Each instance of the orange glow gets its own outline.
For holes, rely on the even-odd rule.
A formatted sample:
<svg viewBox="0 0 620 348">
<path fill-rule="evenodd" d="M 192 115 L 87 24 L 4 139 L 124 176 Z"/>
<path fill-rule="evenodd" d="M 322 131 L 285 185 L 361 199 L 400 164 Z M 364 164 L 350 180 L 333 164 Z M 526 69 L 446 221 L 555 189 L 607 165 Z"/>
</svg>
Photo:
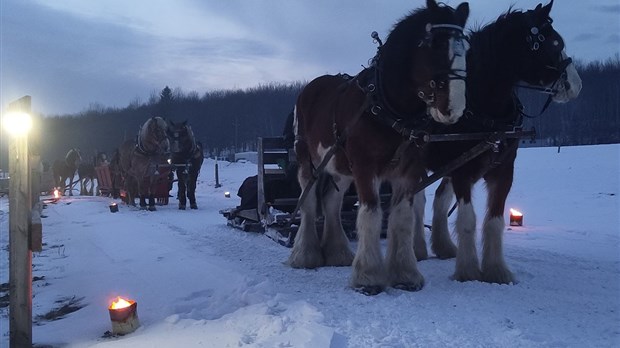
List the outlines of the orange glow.
<svg viewBox="0 0 620 348">
<path fill-rule="evenodd" d="M 57 199 L 60 197 L 60 194 L 58 189 L 55 189 L 54 192 L 54 198 Z"/>
<path fill-rule="evenodd" d="M 114 301 L 112 303 L 109 307 L 109 309 L 120 309 L 128 307 L 132 305 L 134 301 L 128 300 L 126 300 L 120 297 L 116 297 L 118 298 Z"/>
<path fill-rule="evenodd" d="M 511 216 L 520 217 L 518 216 L 522 216 L 524 215 L 520 212 L 512 208 L 511 207 L 510 212 Z"/>
</svg>

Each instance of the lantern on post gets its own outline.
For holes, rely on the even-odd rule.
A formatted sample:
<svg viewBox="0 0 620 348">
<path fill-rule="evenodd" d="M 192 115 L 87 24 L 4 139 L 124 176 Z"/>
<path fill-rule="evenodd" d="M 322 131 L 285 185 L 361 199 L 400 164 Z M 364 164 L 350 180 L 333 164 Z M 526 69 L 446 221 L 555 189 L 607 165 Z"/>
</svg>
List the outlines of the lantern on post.
<svg viewBox="0 0 620 348">
<path fill-rule="evenodd" d="M 9 308 L 10 318 L 9 322 L 11 347 L 32 347 L 32 251 L 30 242 L 32 230 L 32 206 L 30 160 L 28 142 L 32 121 L 30 114 L 31 96 L 25 96 L 11 103 L 8 112 L 2 114 L 2 127 L 10 134 L 9 151 L 9 247 L 9 283 L 11 284 L 9 292 Z"/>
</svg>

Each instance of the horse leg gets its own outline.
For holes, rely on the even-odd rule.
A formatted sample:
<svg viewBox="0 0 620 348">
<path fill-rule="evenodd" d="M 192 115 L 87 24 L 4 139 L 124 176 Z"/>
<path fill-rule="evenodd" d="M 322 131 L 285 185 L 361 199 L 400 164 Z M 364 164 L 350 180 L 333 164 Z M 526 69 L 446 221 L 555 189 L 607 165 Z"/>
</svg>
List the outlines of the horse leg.
<svg viewBox="0 0 620 348">
<path fill-rule="evenodd" d="M 413 227 L 412 222 L 417 223 L 414 219 L 414 195 L 407 191 L 409 185 L 393 182 L 392 185 L 392 199 L 388 221 L 388 239 L 386 257 L 387 271 L 390 285 L 396 288 L 408 291 L 418 291 L 422 289 L 424 285 L 424 278 L 418 270 L 416 257 L 414 251 Z"/>
<path fill-rule="evenodd" d="M 316 216 L 317 200 L 316 187 L 311 187 L 300 207 L 300 214 L 301 218 L 300 225 L 296 234 L 291 254 L 288 260 L 288 264 L 294 268 L 317 268 L 324 265 L 324 260 L 322 255 L 320 242 L 316 227 Z M 298 180 L 303 193 L 309 184 L 313 174 L 309 156 L 303 157 L 298 155 L 299 166 L 298 173 Z M 299 154 L 306 153 L 305 145 L 296 145 L 296 152 Z"/>
<path fill-rule="evenodd" d="M 197 173 L 191 172 L 190 172 L 187 184 L 187 194 L 190 204 L 190 208 L 193 209 L 198 209 L 195 194 L 197 183 Z"/>
<path fill-rule="evenodd" d="M 148 180 L 148 187 L 147 185 L 145 194 L 147 198 L 148 196 L 148 210 L 151 211 L 156 211 L 154 192 L 154 186 L 156 183 L 156 177 L 154 176 L 150 176 Z"/>
<path fill-rule="evenodd" d="M 424 212 L 426 201 L 425 191 L 423 190 L 414 195 L 413 201 L 414 213 L 413 219 L 414 237 L 414 250 L 417 261 L 428 259 L 428 253 L 426 244 L 424 231 L 425 227 L 424 222 Z"/>
<path fill-rule="evenodd" d="M 89 196 L 94 196 L 94 192 L 95 186 L 94 178 L 91 176 L 89 176 L 88 179 L 89 186 L 87 191 Z"/>
<path fill-rule="evenodd" d="M 186 208 L 186 201 L 187 177 L 188 176 L 184 168 L 183 170 L 177 169 L 177 174 L 178 182 L 177 180 L 178 187 L 178 191 L 179 209 L 181 210 L 185 210 Z"/>
<path fill-rule="evenodd" d="M 80 177 L 78 180 L 80 184 L 80 195 L 85 195 L 87 190 L 86 191 L 86 186 L 85 182 L 86 178 L 84 178 Z"/>
<path fill-rule="evenodd" d="M 342 204 L 344 195 L 352 182 L 352 178 L 337 175 L 333 175 L 333 185 L 330 181 L 327 186 L 327 191 L 323 196 L 321 201 L 323 209 L 324 219 L 324 228 L 321 242 L 321 246 L 326 266 L 351 266 L 354 256 L 353 252 L 349 249 L 349 241 L 342 226 L 341 216 Z"/>
<path fill-rule="evenodd" d="M 515 279 L 512 273 L 506 265 L 503 254 L 503 235 L 505 226 L 504 217 L 505 202 L 511 188 L 513 180 L 513 161 L 508 164 L 497 169 L 485 177 L 487 184 L 488 197 L 487 198 L 487 212 L 483 224 L 483 238 L 482 269 L 482 280 L 491 283 L 507 284 L 514 283 Z"/>
<path fill-rule="evenodd" d="M 433 215 L 432 222 L 431 245 L 431 249 L 436 256 L 441 259 L 445 259 L 454 258 L 457 253 L 457 249 L 450 236 L 448 224 L 448 215 L 451 203 L 454 196 L 454 190 L 450 178 L 444 178 L 435 193 L 435 197 L 433 201 Z"/>
<path fill-rule="evenodd" d="M 380 246 L 380 238 L 382 227 L 382 219 L 383 215 L 379 197 L 380 182 L 377 178 L 357 176 L 355 180 L 360 206 L 357 217 L 356 224 L 358 236 L 358 249 L 352 264 L 353 270 L 351 281 L 351 286 L 357 291 L 367 295 L 374 295 L 383 291 L 387 283 L 386 272 Z"/>
<path fill-rule="evenodd" d="M 456 222 L 456 231 L 458 238 L 458 246 L 456 258 L 456 269 L 453 278 L 458 281 L 465 281 L 480 280 L 481 278 L 475 240 L 476 236 L 476 215 L 471 200 L 471 194 L 472 184 L 466 179 L 462 180 L 457 176 L 452 177 L 454 190 L 458 201 L 458 210 Z"/>
</svg>

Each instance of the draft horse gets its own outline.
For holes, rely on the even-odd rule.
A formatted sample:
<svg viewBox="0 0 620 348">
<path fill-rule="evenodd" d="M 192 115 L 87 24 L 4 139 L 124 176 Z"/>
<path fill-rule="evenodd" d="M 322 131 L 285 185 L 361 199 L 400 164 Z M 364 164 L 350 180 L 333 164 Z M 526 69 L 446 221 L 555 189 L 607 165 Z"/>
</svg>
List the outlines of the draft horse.
<svg viewBox="0 0 620 348">
<path fill-rule="evenodd" d="M 69 196 L 73 195 L 72 189 L 74 184 L 73 179 L 78 168 L 82 161 L 81 152 L 76 148 L 71 148 L 65 156 L 64 160 L 56 160 L 52 166 L 52 171 L 54 178 L 55 186 L 60 190 L 63 195 L 67 188 L 69 191 Z M 69 179 L 69 185 L 66 184 L 67 179 Z"/>
<path fill-rule="evenodd" d="M 185 121 L 180 123 L 176 123 L 169 121 L 168 135 L 171 143 L 171 161 L 178 180 L 177 182 L 178 190 L 179 210 L 186 210 L 187 199 L 189 201 L 191 209 L 198 209 L 195 194 L 197 180 L 204 158 L 202 146 L 195 138 L 191 126 Z"/>
<path fill-rule="evenodd" d="M 570 58 L 566 56 L 564 41 L 552 25 L 550 14 L 553 1 L 546 5 L 539 4 L 535 9 L 526 11 L 509 10 L 492 23 L 471 34 L 471 46 L 467 56 L 467 107 L 464 116 L 454 125 L 437 125 L 436 133 L 478 133 L 511 131 L 520 127 L 524 115 L 514 89 L 525 81 L 526 86 L 551 94 L 548 101 L 563 103 L 577 97 L 581 89 L 581 80 Z M 505 203 L 513 181 L 514 166 L 519 140 L 514 138 L 501 140 L 488 150 L 445 177 L 437 190 L 434 198 L 431 243 L 432 251 L 440 258 L 451 258 L 456 256 L 456 267 L 453 278 L 459 281 L 480 280 L 484 282 L 506 284 L 515 282 L 515 277 L 505 263 L 502 245 Z M 428 169 L 435 171 L 476 146 L 481 140 L 434 142 L 427 145 L 425 156 Z M 476 231 L 476 218 L 472 204 L 472 187 L 481 177 L 486 181 L 487 197 L 487 210 L 482 227 L 483 248 L 481 266 L 478 261 L 475 239 Z M 448 210 L 455 194 L 458 204 L 458 211 L 455 228 L 458 241 L 458 251 L 451 239 L 448 227 Z M 423 240 L 423 228 L 417 227 L 415 234 Z M 424 253 L 417 253 L 418 258 L 426 258 L 424 245 Z M 417 214 L 423 214 L 423 206 L 419 206 Z"/>
<path fill-rule="evenodd" d="M 95 190 L 95 180 L 97 176 L 95 168 L 96 167 L 106 164 L 108 164 L 108 158 L 106 152 L 97 152 L 97 154 L 91 158 L 90 162 L 84 162 L 79 165 L 78 170 L 78 174 L 80 185 L 80 195 L 94 195 L 98 190 L 98 186 Z"/>
<path fill-rule="evenodd" d="M 160 117 L 150 117 L 141 127 L 135 141 L 126 141 L 119 148 L 119 157 L 118 161 L 122 173 L 127 194 L 127 200 L 129 204 L 135 205 L 135 195 L 139 196 L 140 209 L 152 211 L 156 211 L 154 195 L 155 186 L 160 178 L 160 171 L 169 166 L 167 161 L 170 153 L 170 143 L 167 136 L 168 124 L 164 118 Z"/>
<path fill-rule="evenodd" d="M 456 9 L 428 0 L 427 7 L 412 12 L 395 25 L 384 44 L 373 34 L 380 46 L 371 66 L 351 79 L 338 75 L 325 75 L 312 80 L 299 95 L 295 109 L 295 150 L 299 164 L 298 179 L 303 191 L 300 200 L 301 221 L 288 262 L 293 268 L 314 268 L 324 266 L 354 266 L 350 285 L 361 293 L 373 295 L 383 291 L 387 285 L 410 291 L 417 291 L 423 287 L 424 279 L 418 270 L 413 250 L 412 207 L 414 195 L 411 189 L 424 173 L 419 150 L 415 145 L 417 134 L 413 129 L 428 123 L 431 118 L 441 123 L 451 124 L 457 121 L 465 108 L 465 57 L 466 45 L 462 32 L 469 13 L 468 3 L 462 3 Z M 360 206 L 356 222 L 359 241 L 357 253 L 353 256 L 340 220 L 343 195 L 353 181 L 356 185 Z M 388 227 L 389 240 L 385 266 L 380 247 L 382 209 L 380 205 L 379 188 L 383 180 L 391 183 L 393 192 Z M 323 169 L 333 177 L 333 183 L 321 198 L 324 217 L 324 229 L 320 240 L 315 226 L 317 194 L 313 189 L 315 169 Z"/>
</svg>

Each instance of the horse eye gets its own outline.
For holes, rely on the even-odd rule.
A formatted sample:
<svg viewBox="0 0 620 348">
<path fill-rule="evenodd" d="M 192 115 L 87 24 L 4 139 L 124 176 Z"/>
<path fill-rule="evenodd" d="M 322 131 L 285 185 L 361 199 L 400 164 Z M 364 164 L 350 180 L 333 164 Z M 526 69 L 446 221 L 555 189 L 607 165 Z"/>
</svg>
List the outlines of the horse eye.
<svg viewBox="0 0 620 348">
<path fill-rule="evenodd" d="M 554 40 L 553 43 L 554 46 L 559 46 L 559 41 L 558 40 Z"/>
</svg>

